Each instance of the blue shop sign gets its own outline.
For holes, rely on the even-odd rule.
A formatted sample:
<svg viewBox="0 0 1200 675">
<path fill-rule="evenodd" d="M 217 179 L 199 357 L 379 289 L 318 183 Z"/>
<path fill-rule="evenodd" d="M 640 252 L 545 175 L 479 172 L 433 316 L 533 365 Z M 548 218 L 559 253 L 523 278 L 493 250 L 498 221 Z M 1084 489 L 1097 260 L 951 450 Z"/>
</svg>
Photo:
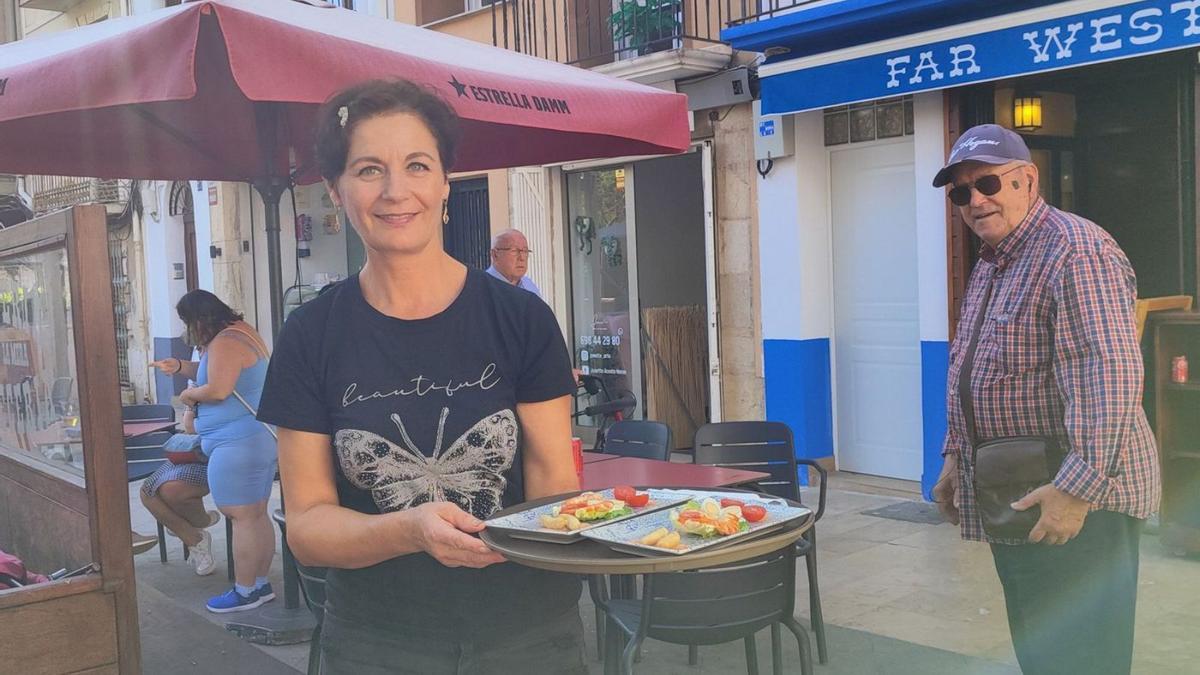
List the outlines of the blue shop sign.
<svg viewBox="0 0 1200 675">
<path fill-rule="evenodd" d="M 781 114 L 938 89 L 1185 48 L 1200 45 L 1200 0 L 1146 0 L 1119 6 L 1006 28 L 835 63 L 768 75 L 762 80 L 762 114 Z"/>
</svg>

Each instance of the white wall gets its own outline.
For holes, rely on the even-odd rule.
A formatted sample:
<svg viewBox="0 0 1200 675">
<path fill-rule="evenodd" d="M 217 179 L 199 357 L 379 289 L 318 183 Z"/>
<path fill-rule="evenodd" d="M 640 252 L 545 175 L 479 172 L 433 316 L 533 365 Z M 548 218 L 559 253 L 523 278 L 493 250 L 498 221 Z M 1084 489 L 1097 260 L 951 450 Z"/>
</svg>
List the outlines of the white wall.
<svg viewBox="0 0 1200 675">
<path fill-rule="evenodd" d="M 794 115 L 795 153 L 792 157 L 777 159 L 770 174 L 759 182 L 760 247 L 763 273 L 763 339 L 805 339 L 830 336 L 832 327 L 830 273 L 829 158 L 824 143 L 823 112 L 814 111 Z M 925 341 L 946 341 L 948 333 L 947 314 L 946 202 L 943 190 L 933 188 L 930 181 L 945 159 L 943 92 L 929 92 L 914 96 L 915 201 L 916 207 L 921 339 Z"/>
<path fill-rule="evenodd" d="M 799 223 L 802 257 L 800 261 L 802 277 L 802 293 L 799 300 L 804 308 L 800 339 L 827 337 L 832 334 L 832 292 L 829 165 L 828 154 L 824 147 L 824 128 L 823 115 L 819 110 L 795 116 L 796 157 L 800 182 L 798 189 Z"/>
<path fill-rule="evenodd" d="M 124 0 L 84 0 L 61 14 L 54 11 L 25 8 L 19 8 L 21 20 L 21 37 L 27 37 L 38 34 L 45 34 L 91 24 L 106 18 L 113 18 L 125 15 L 126 9 Z"/>
<path fill-rule="evenodd" d="M 943 189 L 932 187 L 932 178 L 942 166 L 946 156 L 943 92 L 937 91 L 914 95 L 915 203 L 916 207 L 920 335 L 922 341 L 946 341 L 948 337 L 948 279 L 946 218 L 947 202 Z"/>
<path fill-rule="evenodd" d="M 760 256 L 762 260 L 763 339 L 804 339 L 828 337 L 831 331 L 830 244 L 829 215 L 828 158 L 824 145 L 822 112 L 816 111 L 794 115 L 795 153 L 792 157 L 776 159 L 771 172 L 758 183 Z"/>
<path fill-rule="evenodd" d="M 129 11 L 131 15 L 141 14 L 158 9 L 163 8 L 165 4 L 164 0 L 128 0 Z"/>
<path fill-rule="evenodd" d="M 147 314 L 151 339 L 179 336 L 184 328 L 174 309 L 175 304 L 186 291 L 186 278 L 175 279 L 174 263 L 184 264 L 184 230 L 182 216 L 167 216 L 170 187 L 170 181 L 147 181 L 143 186 L 144 245 L 143 250 L 147 297 Z"/>
<path fill-rule="evenodd" d="M 214 271 L 213 260 L 210 254 L 210 247 L 213 242 L 211 208 L 208 201 L 208 188 L 211 183 L 203 181 L 189 181 L 188 188 L 191 192 L 193 203 L 194 223 L 196 243 L 196 252 L 198 287 L 205 290 L 214 291 Z"/>
<path fill-rule="evenodd" d="M 799 197 L 799 162 L 793 157 L 775 159 L 772 171 L 758 182 L 760 260 L 762 284 L 762 330 L 764 339 L 799 339 L 803 332 L 802 314 L 799 300 L 802 283 L 801 242 L 798 221 L 800 216 Z"/>
</svg>

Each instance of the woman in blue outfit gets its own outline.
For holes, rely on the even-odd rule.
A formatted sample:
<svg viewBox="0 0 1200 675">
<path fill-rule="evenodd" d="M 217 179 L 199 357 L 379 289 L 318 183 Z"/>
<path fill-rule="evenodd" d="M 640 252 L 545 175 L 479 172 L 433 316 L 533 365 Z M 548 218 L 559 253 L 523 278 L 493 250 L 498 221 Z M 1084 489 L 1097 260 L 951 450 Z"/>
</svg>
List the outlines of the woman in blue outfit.
<svg viewBox="0 0 1200 675">
<path fill-rule="evenodd" d="M 202 450 L 208 457 L 208 484 L 217 507 L 232 523 L 236 583 L 232 589 L 207 601 L 207 609 L 218 614 L 255 608 L 275 597 L 267 576 L 275 551 L 274 529 L 266 511 L 278 462 L 276 444 L 268 429 L 254 418 L 265 380 L 269 356 L 265 342 L 247 322 L 212 293 L 196 289 L 183 296 L 176 307 L 190 342 L 201 349 L 199 363 L 165 359 L 162 369 L 169 373 L 181 373 L 195 380 L 197 386 L 185 390 L 178 398 L 196 411 L 195 428 L 201 439 Z"/>
</svg>

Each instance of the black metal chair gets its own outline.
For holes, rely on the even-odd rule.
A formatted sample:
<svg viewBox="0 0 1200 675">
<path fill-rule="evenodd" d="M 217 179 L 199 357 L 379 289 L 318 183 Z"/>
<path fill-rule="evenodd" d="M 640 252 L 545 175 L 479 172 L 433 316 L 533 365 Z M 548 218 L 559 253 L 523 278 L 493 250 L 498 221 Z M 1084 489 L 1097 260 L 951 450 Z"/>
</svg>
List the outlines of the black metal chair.
<svg viewBox="0 0 1200 675">
<path fill-rule="evenodd" d="M 50 401 L 53 413 L 60 418 L 66 415 L 68 406 L 71 404 L 74 393 L 74 378 L 70 377 L 56 377 L 52 383 L 50 393 Z"/>
<path fill-rule="evenodd" d="M 622 673 L 632 673 L 635 656 L 646 637 L 674 644 L 721 644 L 741 639 L 744 643 L 748 673 L 758 675 L 755 634 L 764 627 L 771 627 L 773 673 L 782 673 L 781 625 L 787 626 L 797 637 L 800 646 L 801 674 L 808 675 L 813 672 L 811 652 L 806 631 L 794 618 L 795 590 L 795 548 L 785 547 L 772 553 L 735 564 L 686 572 L 644 575 L 642 598 L 608 600 L 593 592 L 593 601 L 602 606 L 608 618 L 608 631 L 617 630 L 627 641 L 622 650 L 620 668 Z"/>
<path fill-rule="evenodd" d="M 826 636 L 821 607 L 818 580 L 815 524 L 823 516 L 827 491 L 827 471 L 812 459 L 796 459 L 792 432 L 785 423 L 766 421 L 745 421 L 706 424 L 697 430 L 694 443 L 694 463 L 699 464 L 765 472 L 771 476 L 755 484 L 764 492 L 800 502 L 798 464 L 814 467 L 820 476 L 818 504 L 814 518 L 814 524 L 797 543 L 796 554 L 805 558 L 807 569 L 811 623 L 817 642 L 819 660 L 822 665 L 828 663 Z M 696 661 L 694 649 L 689 655 L 691 663 Z"/>
<path fill-rule="evenodd" d="M 673 447 L 671 430 L 665 423 L 654 421 L 629 420 L 615 423 L 605 431 L 604 453 L 628 457 L 668 461 Z M 596 629 L 598 658 L 603 658 L 601 645 L 604 639 L 604 630 L 601 609 L 596 606 Z"/>
<path fill-rule="evenodd" d="M 300 589 L 306 605 L 313 615 L 316 621 L 310 644 L 307 672 L 308 675 L 319 675 L 321 670 L 320 646 L 325 598 L 325 579 L 328 568 L 307 566 L 296 561 L 294 557 L 288 556 L 284 563 L 290 562 L 297 570 L 300 581 Z M 280 528 L 282 538 L 286 541 L 286 515 L 279 509 L 275 509 L 272 514 L 272 518 Z"/>
<path fill-rule="evenodd" d="M 128 476 L 128 482 L 140 481 L 152 474 L 165 461 L 165 454 L 162 450 L 162 445 L 171 434 L 169 430 L 136 436 L 125 440 Z M 122 405 L 122 422 L 145 421 L 176 421 L 176 411 L 172 406 L 161 404 Z M 156 521 L 160 562 L 165 564 L 167 560 L 166 539 L 164 526 Z M 187 545 L 183 547 L 184 561 L 189 558 Z M 153 444 L 157 442 L 157 453 Z"/>
<path fill-rule="evenodd" d="M 145 421 L 176 421 L 176 410 L 170 405 L 162 404 L 142 404 L 134 405 L 122 406 L 122 422 Z"/>
<path fill-rule="evenodd" d="M 622 421 L 614 424 L 606 432 L 604 452 L 608 454 L 666 461 L 669 460 L 672 447 L 672 438 L 670 428 L 662 422 L 650 421 Z"/>
<path fill-rule="evenodd" d="M 148 477 L 166 461 L 163 446 L 172 433 L 167 431 L 159 431 L 130 438 L 125 440 L 128 482 L 133 482 Z"/>
</svg>

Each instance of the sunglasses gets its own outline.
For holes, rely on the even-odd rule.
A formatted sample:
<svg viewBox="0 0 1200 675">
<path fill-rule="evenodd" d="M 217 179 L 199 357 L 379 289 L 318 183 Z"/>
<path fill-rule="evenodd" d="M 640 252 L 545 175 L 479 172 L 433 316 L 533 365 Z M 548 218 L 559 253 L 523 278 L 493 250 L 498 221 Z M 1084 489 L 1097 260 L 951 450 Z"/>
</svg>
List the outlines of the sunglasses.
<svg viewBox="0 0 1200 675">
<path fill-rule="evenodd" d="M 973 183 L 954 186 L 948 193 L 949 200 L 956 206 L 965 206 L 970 203 L 972 188 L 981 194 L 989 197 L 998 193 L 1002 186 L 1001 177 L 1019 169 L 1024 165 L 1019 165 L 999 174 L 989 174 L 976 179 Z"/>
</svg>

